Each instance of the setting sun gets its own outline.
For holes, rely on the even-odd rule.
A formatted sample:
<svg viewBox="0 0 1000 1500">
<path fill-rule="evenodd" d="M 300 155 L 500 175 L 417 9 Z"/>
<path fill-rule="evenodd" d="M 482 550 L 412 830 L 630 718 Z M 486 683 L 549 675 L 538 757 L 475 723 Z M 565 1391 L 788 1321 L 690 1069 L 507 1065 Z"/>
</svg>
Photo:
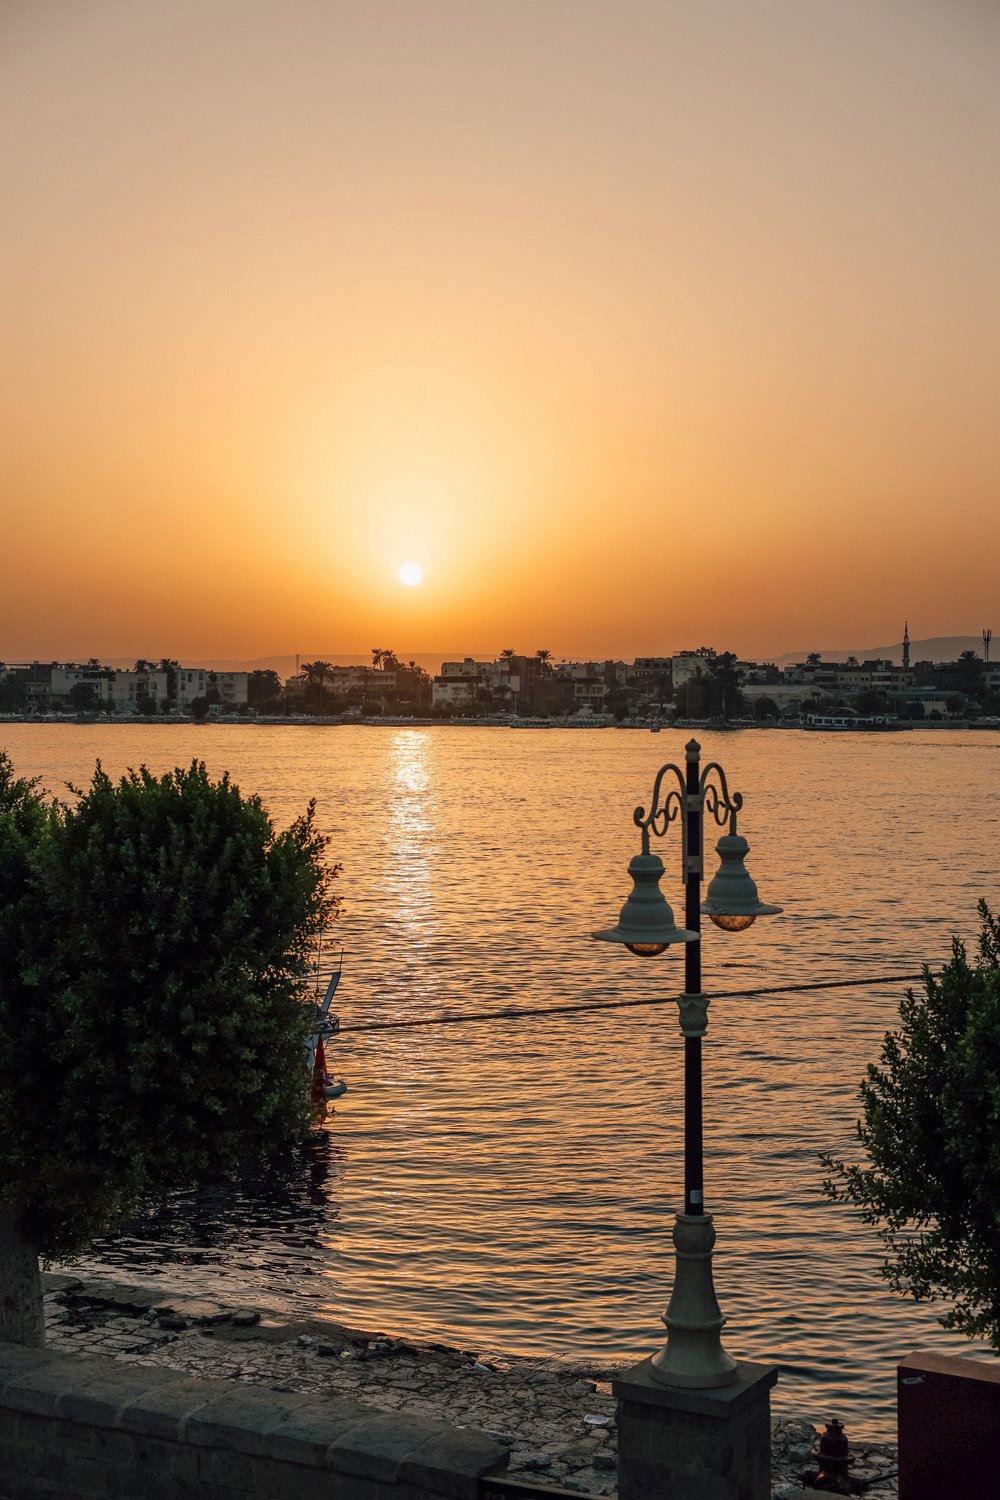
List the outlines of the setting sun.
<svg viewBox="0 0 1000 1500">
<path fill-rule="evenodd" d="M 423 576 L 423 570 L 417 563 L 409 562 L 401 566 L 399 570 L 399 579 L 403 584 L 411 587 L 421 583 Z"/>
</svg>

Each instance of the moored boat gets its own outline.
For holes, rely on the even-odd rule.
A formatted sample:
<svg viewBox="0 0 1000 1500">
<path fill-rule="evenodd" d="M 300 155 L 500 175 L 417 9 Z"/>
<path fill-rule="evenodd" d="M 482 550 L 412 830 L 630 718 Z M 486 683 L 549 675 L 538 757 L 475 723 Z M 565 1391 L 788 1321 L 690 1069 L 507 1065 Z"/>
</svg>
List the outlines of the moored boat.
<svg viewBox="0 0 1000 1500">
<path fill-rule="evenodd" d="M 324 1118 L 329 1103 L 347 1092 L 347 1083 L 343 1078 L 331 1073 L 327 1062 L 325 1045 L 340 1029 L 339 1015 L 331 1010 L 332 1001 L 340 982 L 343 965 L 343 950 L 341 950 L 337 964 L 326 979 L 322 998 L 317 999 L 312 1025 L 306 1043 L 306 1068 L 311 1080 L 310 1095 L 319 1119 Z M 317 995 L 321 978 L 317 971 Z"/>
</svg>

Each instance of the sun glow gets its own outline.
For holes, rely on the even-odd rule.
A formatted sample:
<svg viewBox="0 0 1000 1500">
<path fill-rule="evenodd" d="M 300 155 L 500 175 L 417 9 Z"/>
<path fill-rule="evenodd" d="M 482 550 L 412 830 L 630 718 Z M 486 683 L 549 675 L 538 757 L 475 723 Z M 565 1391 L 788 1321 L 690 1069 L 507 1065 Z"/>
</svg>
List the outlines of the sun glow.
<svg viewBox="0 0 1000 1500">
<path fill-rule="evenodd" d="M 415 586 L 421 582 L 423 577 L 423 570 L 419 565 L 413 562 L 407 562 L 400 567 L 398 576 L 401 582 L 405 585 L 410 587 Z"/>
</svg>

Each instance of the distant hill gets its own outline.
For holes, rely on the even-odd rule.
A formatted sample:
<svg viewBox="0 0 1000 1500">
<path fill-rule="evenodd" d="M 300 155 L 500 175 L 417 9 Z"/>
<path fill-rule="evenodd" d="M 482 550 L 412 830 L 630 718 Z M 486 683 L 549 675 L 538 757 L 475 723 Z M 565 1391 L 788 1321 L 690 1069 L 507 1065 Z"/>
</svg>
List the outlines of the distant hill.
<svg viewBox="0 0 1000 1500">
<path fill-rule="evenodd" d="M 920 661 L 955 661 L 964 650 L 974 650 L 980 657 L 984 654 L 981 636 L 973 637 L 941 637 L 910 641 L 910 664 Z M 819 652 L 823 661 L 832 663 L 844 661 L 852 655 L 860 661 L 882 659 L 898 664 L 902 663 L 902 641 L 893 645 L 844 649 L 826 649 Z M 813 647 L 806 651 L 790 653 L 774 658 L 774 664 L 780 667 L 804 662 L 809 653 L 819 648 Z M 1000 661 L 1000 647 L 996 657 Z"/>
</svg>

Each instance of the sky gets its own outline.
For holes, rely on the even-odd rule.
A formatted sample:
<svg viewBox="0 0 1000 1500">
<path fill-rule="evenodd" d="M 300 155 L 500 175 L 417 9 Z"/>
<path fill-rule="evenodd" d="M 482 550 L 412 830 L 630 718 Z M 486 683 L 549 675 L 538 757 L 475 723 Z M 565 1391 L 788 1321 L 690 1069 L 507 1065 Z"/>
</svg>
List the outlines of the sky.
<svg viewBox="0 0 1000 1500">
<path fill-rule="evenodd" d="M 306 0 L 4 0 L 0 10 L 0 311 L 6 355 L 0 375 L 0 660 L 168 655 L 191 660 L 351 654 L 553 650 L 555 657 L 655 655 L 708 643 L 749 657 L 897 639 L 978 632 L 995 621 L 1000 475 L 1000 7 L 977 0 Z M 399 581 L 405 563 L 423 569 L 418 585 Z"/>
</svg>

